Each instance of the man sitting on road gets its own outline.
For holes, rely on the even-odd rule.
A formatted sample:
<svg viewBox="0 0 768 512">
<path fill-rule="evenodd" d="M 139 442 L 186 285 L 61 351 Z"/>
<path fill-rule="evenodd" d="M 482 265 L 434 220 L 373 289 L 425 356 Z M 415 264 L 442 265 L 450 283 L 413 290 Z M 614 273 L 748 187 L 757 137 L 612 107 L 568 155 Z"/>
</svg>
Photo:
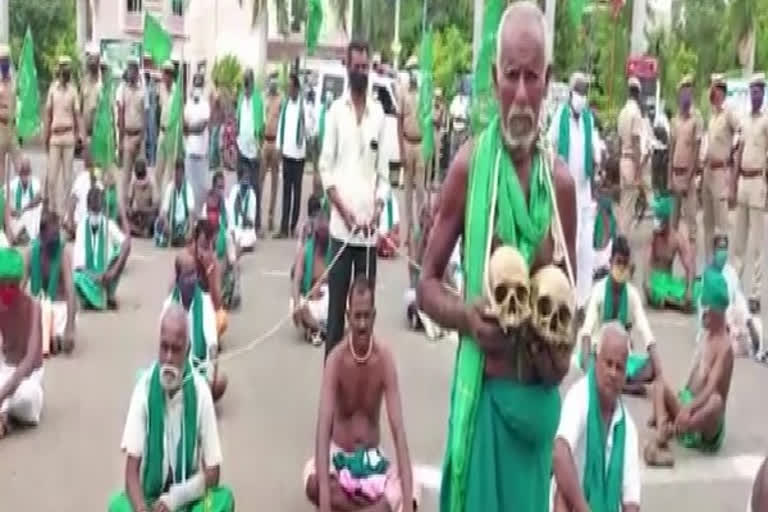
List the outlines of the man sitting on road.
<svg viewBox="0 0 768 512">
<path fill-rule="evenodd" d="M 203 293 L 200 283 L 196 262 L 187 252 L 180 252 L 175 261 L 175 285 L 170 295 L 166 300 L 163 307 L 163 313 L 174 304 L 181 304 L 188 313 L 188 333 L 190 337 L 190 359 L 194 368 L 208 379 L 214 401 L 218 401 L 225 392 L 227 385 L 227 378 L 218 372 L 217 364 L 215 360 L 218 355 L 218 337 L 216 321 L 216 313 L 209 294 Z"/>
<path fill-rule="evenodd" d="M 200 285 L 204 294 L 208 296 L 216 312 L 216 323 L 219 340 L 219 345 L 221 348 L 223 334 L 226 330 L 228 323 L 228 317 L 223 305 L 221 291 L 221 268 L 214 251 L 214 242 L 216 238 L 216 228 L 206 219 L 199 219 L 196 224 L 190 242 L 180 254 L 188 254 L 195 261 Z"/>
<path fill-rule="evenodd" d="M 606 271 L 610 265 L 610 261 L 612 253 L 612 245 L 617 235 L 617 224 L 615 216 L 613 212 L 613 205 L 609 196 L 603 196 L 598 198 L 596 202 L 597 206 L 593 237 L 593 252 L 594 256 L 593 261 L 594 275 L 600 274 Z"/>
<path fill-rule="evenodd" d="M 386 203 L 383 211 L 379 219 L 379 235 L 377 243 L 377 252 L 379 257 L 384 258 L 394 258 L 400 246 L 400 221 L 398 203 L 394 193 L 392 193 Z"/>
<path fill-rule="evenodd" d="M 594 352 L 593 335 L 602 325 L 612 322 L 618 322 L 629 332 L 634 326 L 639 332 L 645 344 L 646 351 L 639 352 L 630 349 L 626 364 L 627 376 L 624 391 L 629 393 L 644 394 L 646 385 L 661 375 L 661 363 L 649 322 L 643 307 L 641 296 L 633 284 L 629 282 L 631 255 L 629 243 L 624 236 L 620 234 L 612 245 L 611 267 L 609 275 L 594 285 L 587 309 L 584 323 L 579 333 L 581 344 L 580 354 L 574 355 L 583 371 L 589 367 L 590 357 Z"/>
<path fill-rule="evenodd" d="M 307 463 L 304 473 L 304 486 L 309 500 L 322 511 L 394 511 L 411 512 L 416 509 L 416 497 L 402 411 L 400 394 L 393 354 L 387 346 L 376 340 L 373 330 L 376 313 L 374 301 L 374 285 L 367 277 L 361 275 L 354 278 L 348 297 L 347 315 L 349 328 L 345 338 L 329 352 L 324 371 L 316 436 L 315 457 Z M 397 457 L 396 464 L 384 457 L 379 448 L 381 441 L 379 414 L 384 399 Z"/>
<path fill-rule="evenodd" d="M 26 268 L 30 295 L 39 300 L 41 312 L 41 334 L 43 355 L 55 354 L 62 350 L 68 354 L 74 349 L 75 337 L 76 300 L 74 290 L 72 268 L 72 256 L 70 251 L 61 240 L 58 214 L 45 210 L 42 215 L 39 238 L 32 241 L 31 250 L 27 253 Z"/>
<path fill-rule="evenodd" d="M 243 172 L 239 172 L 239 184 L 231 188 L 227 201 L 227 206 L 228 216 L 232 221 L 232 228 L 235 244 L 242 250 L 254 250 L 257 238 L 256 228 L 255 228 L 257 200 L 256 195 L 250 182 L 250 177 Z"/>
<path fill-rule="evenodd" d="M 146 238 L 150 237 L 157 218 L 158 208 L 154 196 L 154 186 L 147 173 L 146 162 L 143 160 L 137 160 L 134 166 L 134 179 L 131 185 L 127 208 L 127 214 L 130 225 L 131 235 Z"/>
<path fill-rule="evenodd" d="M 154 231 L 155 245 L 159 247 L 167 247 L 169 243 L 173 247 L 181 247 L 185 245 L 195 225 L 196 216 L 194 202 L 194 195 L 191 187 L 185 178 L 184 160 L 178 159 L 175 165 L 174 181 L 167 184 L 163 198 L 161 210 L 156 222 Z"/>
<path fill-rule="evenodd" d="M 23 257 L 18 250 L 10 248 L 0 249 L 0 347 L 1 351 L 0 364 L 0 440 L 10 432 L 11 420 L 30 425 L 35 425 L 39 422 L 43 406 L 41 337 L 40 328 L 40 308 L 37 302 L 21 290 L 21 286 L 24 264 Z"/>
<path fill-rule="evenodd" d="M 214 250 L 221 269 L 221 281 L 220 285 L 223 307 L 227 309 L 237 309 L 240 304 L 240 297 L 238 252 L 230 222 L 224 198 L 224 176 L 220 171 L 215 173 L 212 182 L 212 188 L 209 190 L 202 208 L 201 217 L 207 219 L 215 231 Z"/>
<path fill-rule="evenodd" d="M 729 304 L 728 287 L 721 273 L 712 267 L 708 267 L 703 277 L 702 284 L 701 304 L 703 309 L 703 323 L 707 333 L 697 349 L 692 369 L 685 387 L 677 394 L 660 378 L 653 386 L 653 415 L 649 424 L 656 429 L 656 437 L 647 444 L 644 455 L 647 464 L 653 466 L 670 466 L 674 464 L 674 458 L 668 446 L 670 438 L 676 435 L 683 446 L 707 452 L 717 452 L 722 444 L 725 434 L 725 410 L 733 372 L 734 356 L 726 325 L 725 314 Z"/>
<path fill-rule="evenodd" d="M 637 430 L 628 410 L 621 399 L 629 353 L 629 335 L 621 324 L 615 321 L 602 325 L 596 359 L 585 375 L 571 387 L 564 400 L 554 446 L 553 469 L 552 512 L 596 511 L 639 512 L 641 489 Z"/>
<path fill-rule="evenodd" d="M 231 490 L 219 485 L 222 457 L 215 410 L 209 388 L 203 377 L 193 370 L 188 358 L 189 344 L 187 313 L 180 305 L 172 305 L 165 312 L 161 320 L 158 360 L 139 379 L 132 394 L 121 445 L 126 456 L 125 471 L 125 490 L 111 496 L 108 507 L 109 512 L 172 512 L 189 509 L 194 512 L 233 512 L 234 500 Z"/>
<path fill-rule="evenodd" d="M 321 346 L 324 342 L 328 308 L 328 291 L 326 270 L 328 262 L 329 231 L 326 217 L 320 216 L 314 221 L 312 234 L 306 240 L 297 255 L 292 270 L 292 295 L 289 306 L 293 314 L 293 324 L 303 330 L 305 339 L 315 346 Z"/>
<path fill-rule="evenodd" d="M 696 293 L 693 289 L 695 266 L 695 256 L 687 237 L 683 235 L 672 227 L 670 220 L 672 209 L 672 198 L 667 196 L 656 199 L 654 206 L 654 212 L 656 220 L 651 241 L 649 264 L 649 278 L 644 284 L 644 289 L 648 304 L 656 308 L 672 307 L 687 312 L 693 312 L 693 297 Z M 673 267 L 676 257 L 679 257 L 685 272 L 685 278 L 673 276 Z"/>
<path fill-rule="evenodd" d="M 38 236 L 42 206 L 42 197 L 40 181 L 37 177 L 31 175 L 31 165 L 28 158 L 24 157 L 21 161 L 17 177 L 10 181 L 10 190 L 7 194 L 10 207 L 10 221 L 9 226 L 12 237 L 11 245 L 24 245 Z"/>
<path fill-rule="evenodd" d="M 92 188 L 87 195 L 88 211 L 87 219 L 78 225 L 74 248 L 73 263 L 75 287 L 82 304 L 87 308 L 99 310 L 118 308 L 115 296 L 118 283 L 130 252 L 131 244 L 130 239 L 120 230 L 115 221 L 105 218 L 102 212 L 104 202 L 102 189 Z"/>
<path fill-rule="evenodd" d="M 87 217 L 87 200 L 88 192 L 93 188 L 103 189 L 102 177 L 99 169 L 93 167 L 93 163 L 88 148 L 83 148 L 83 159 L 84 169 L 78 173 L 73 184 L 69 204 L 68 213 L 66 217 L 63 221 L 64 227 L 68 234 L 70 239 L 74 239 L 78 225 Z"/>
</svg>

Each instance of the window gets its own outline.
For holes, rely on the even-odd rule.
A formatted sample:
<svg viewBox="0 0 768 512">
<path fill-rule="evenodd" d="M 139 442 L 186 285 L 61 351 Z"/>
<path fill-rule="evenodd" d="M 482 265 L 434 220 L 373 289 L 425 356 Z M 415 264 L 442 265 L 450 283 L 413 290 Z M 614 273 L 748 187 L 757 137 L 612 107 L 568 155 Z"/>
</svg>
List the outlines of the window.
<svg viewBox="0 0 768 512">
<path fill-rule="evenodd" d="M 392 98 L 389 92 L 385 87 L 378 85 L 374 85 L 372 91 L 374 96 L 379 102 L 382 106 L 385 115 L 392 115 L 396 116 L 397 112 Z"/>
<path fill-rule="evenodd" d="M 323 99 L 326 97 L 326 93 L 329 91 L 331 92 L 334 100 L 340 97 L 344 91 L 344 87 L 345 83 L 344 77 L 339 75 L 332 75 L 328 74 L 323 77 L 322 90 L 321 98 Z"/>
<path fill-rule="evenodd" d="M 137 13 L 142 11 L 142 0 L 126 0 L 127 4 L 127 11 L 133 13 Z"/>
<path fill-rule="evenodd" d="M 178 16 L 183 16 L 184 12 L 184 0 L 172 0 L 171 3 L 172 10 L 172 14 Z"/>
</svg>

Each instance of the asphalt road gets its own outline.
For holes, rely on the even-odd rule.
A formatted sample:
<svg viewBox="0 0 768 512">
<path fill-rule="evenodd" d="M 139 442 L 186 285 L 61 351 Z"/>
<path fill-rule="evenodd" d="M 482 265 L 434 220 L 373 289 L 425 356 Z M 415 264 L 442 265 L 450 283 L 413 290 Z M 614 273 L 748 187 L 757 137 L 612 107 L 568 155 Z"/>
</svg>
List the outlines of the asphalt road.
<svg viewBox="0 0 768 512">
<path fill-rule="evenodd" d="M 154 249 L 148 241 L 136 240 L 119 291 L 120 311 L 79 315 L 77 347 L 72 357 L 58 357 L 45 362 L 45 413 L 40 427 L 17 432 L 0 442 L 0 511 L 14 510 L 78 512 L 104 510 L 109 493 L 122 487 L 124 459 L 119 449 L 124 419 L 137 370 L 150 364 L 157 350 L 159 310 L 171 283 L 173 252 Z M 230 317 L 230 327 L 223 341 L 227 354 L 239 353 L 220 367 L 229 375 L 230 387 L 218 407 L 224 456 L 222 481 L 233 487 L 239 510 L 310 511 L 302 492 L 301 474 L 305 461 L 312 454 L 323 352 L 300 341 L 287 316 L 289 266 L 295 250 L 294 241 L 265 241 L 243 260 L 243 309 Z M 676 448 L 677 466 L 671 470 L 643 470 L 643 510 L 696 510 L 702 512 L 743 512 L 750 482 L 768 444 L 768 414 L 760 394 L 768 380 L 767 367 L 745 360 L 737 362 L 727 413 L 726 442 L 717 456 L 706 456 Z M 408 280 L 405 260 L 381 261 L 377 292 L 377 330 L 379 338 L 392 347 L 396 355 L 410 451 L 426 493 L 422 510 L 436 511 L 440 464 L 445 441 L 449 390 L 456 345 L 453 341 L 430 342 L 406 328 L 402 295 Z M 650 313 L 667 377 L 681 384 L 688 371 L 692 354 L 695 319 L 675 313 Z M 629 406 L 644 443 L 649 406 L 645 400 L 629 398 Z M 647 235 L 647 225 L 634 232 L 634 246 L 639 248 Z M 281 319 L 285 322 L 270 336 L 262 339 Z M 32 160 L 36 167 L 43 165 L 39 155 Z"/>
</svg>

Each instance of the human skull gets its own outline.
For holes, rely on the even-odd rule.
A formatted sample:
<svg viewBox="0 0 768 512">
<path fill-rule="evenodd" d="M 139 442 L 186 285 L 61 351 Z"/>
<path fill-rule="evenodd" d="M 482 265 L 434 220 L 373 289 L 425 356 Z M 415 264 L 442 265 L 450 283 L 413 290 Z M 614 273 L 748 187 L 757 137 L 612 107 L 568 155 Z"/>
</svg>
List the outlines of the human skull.
<svg viewBox="0 0 768 512">
<path fill-rule="evenodd" d="M 558 266 L 549 265 L 540 269 L 532 278 L 531 287 L 532 327 L 547 343 L 553 346 L 562 348 L 573 345 L 574 339 L 571 333 L 574 308 L 574 299 L 572 286 L 564 273 Z"/>
<path fill-rule="evenodd" d="M 509 246 L 499 246 L 492 254 L 489 262 L 486 293 L 489 304 L 489 313 L 498 319 L 500 326 L 506 330 L 516 327 L 529 318 L 531 313 L 530 302 L 530 285 L 529 270 L 526 262 L 517 249 Z"/>
</svg>

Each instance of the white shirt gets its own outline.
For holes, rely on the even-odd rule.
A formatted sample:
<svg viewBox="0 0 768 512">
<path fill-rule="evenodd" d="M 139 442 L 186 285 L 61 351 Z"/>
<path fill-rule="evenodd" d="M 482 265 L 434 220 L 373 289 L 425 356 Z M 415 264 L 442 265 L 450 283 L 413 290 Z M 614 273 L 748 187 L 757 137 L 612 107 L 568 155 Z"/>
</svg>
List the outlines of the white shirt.
<svg viewBox="0 0 768 512">
<path fill-rule="evenodd" d="M 319 169 L 324 189 L 335 188 L 341 201 L 360 223 L 370 220 L 375 212 L 376 201 L 386 202 L 390 194 L 389 177 L 389 162 L 385 155 L 380 154 L 384 139 L 385 127 L 385 118 L 382 106 L 368 95 L 360 125 L 357 121 L 357 115 L 349 93 L 348 91 L 338 99 L 334 101 L 326 114 L 324 139 L 319 164 Z M 330 235 L 340 241 L 349 240 L 349 244 L 355 246 L 375 246 L 375 235 L 367 238 L 361 234 L 351 235 L 335 206 L 332 206 L 329 228 Z"/>
<path fill-rule="evenodd" d="M 227 213 L 228 218 L 232 223 L 234 225 L 236 217 L 235 212 L 235 206 L 238 193 L 240 189 L 239 183 L 231 187 L 226 203 Z M 247 209 L 244 216 L 255 226 L 256 208 L 256 196 L 252 187 L 249 186 L 247 194 L 248 200 Z M 240 219 L 241 225 L 243 219 Z"/>
<path fill-rule="evenodd" d="M 197 124 L 203 121 L 210 122 L 210 107 L 208 101 L 205 97 L 201 97 L 197 103 L 191 99 L 187 102 L 184 111 L 184 122 L 190 124 Z M 209 148 L 209 128 L 207 125 L 205 129 L 201 134 L 190 134 L 186 136 L 185 144 L 187 153 L 200 156 L 207 156 Z"/>
<path fill-rule="evenodd" d="M 161 209 L 161 215 L 166 218 L 171 206 L 172 194 L 176 194 L 175 210 L 173 214 L 174 221 L 178 224 L 184 223 L 194 211 L 194 195 L 188 182 L 185 179 L 183 187 L 186 189 L 186 210 L 187 214 L 185 218 L 184 197 L 182 192 L 177 190 L 174 182 L 167 183 Z"/>
<path fill-rule="evenodd" d="M 278 144 L 283 156 L 288 158 L 300 160 L 305 158 L 306 150 L 305 140 L 309 124 L 307 123 L 306 112 L 306 102 L 304 105 L 304 133 L 297 143 L 297 126 L 301 110 L 300 105 L 304 100 L 298 95 L 295 101 L 288 96 L 285 105 L 285 115 L 280 117 L 278 124 Z M 284 120 L 285 126 L 281 126 Z"/>
<path fill-rule="evenodd" d="M 105 256 L 107 260 L 105 263 L 105 270 L 117 247 L 121 246 L 126 237 L 120 229 L 115 221 L 103 215 L 103 221 L 107 231 L 105 239 Z M 82 222 L 77 225 L 73 259 L 73 269 L 84 269 L 86 266 L 86 229 L 91 229 L 89 221 L 84 217 Z M 98 251 L 99 236 L 92 236 L 91 241 L 94 258 L 96 258 Z"/>
<path fill-rule="evenodd" d="M 22 190 L 21 201 L 21 209 L 25 208 L 40 192 L 40 182 L 38 178 L 34 176 L 29 176 L 27 190 Z M 9 205 L 12 210 L 16 208 L 16 196 L 17 190 L 21 184 L 21 179 L 17 176 L 10 181 L 10 193 L 6 195 L 9 202 Z"/>
<path fill-rule="evenodd" d="M 91 187 L 91 179 L 88 170 L 84 170 L 79 172 L 73 184 L 72 194 L 76 202 L 74 213 L 74 221 L 76 226 L 78 226 L 84 218 L 85 219 L 87 212 L 87 194 Z M 101 182 L 97 180 L 96 183 L 96 187 L 103 190 L 103 186 Z"/>
<path fill-rule="evenodd" d="M 591 336 L 593 347 L 597 342 L 596 334 L 602 324 L 603 307 L 605 296 L 606 277 L 594 284 L 587 308 L 584 323 L 578 335 L 578 341 L 585 335 Z M 627 292 L 628 320 L 632 325 L 632 329 L 639 332 L 645 344 L 646 349 L 655 343 L 653 335 L 645 312 L 640 294 L 632 283 L 626 282 Z"/>
<path fill-rule="evenodd" d="M 577 120 L 572 114 L 570 118 L 570 137 L 568 161 L 568 169 L 576 181 L 578 198 L 591 198 L 591 184 L 585 173 L 584 164 L 585 157 L 584 152 L 585 139 L 583 119 L 580 114 Z M 558 147 L 559 132 L 561 115 L 563 115 L 566 105 L 564 105 L 557 112 L 550 125 L 549 132 L 549 138 L 554 148 Z M 593 116 L 592 124 L 593 169 L 595 173 L 599 167 L 601 154 L 600 149 L 601 145 L 598 131 L 596 130 Z"/>
<path fill-rule="evenodd" d="M 562 407 L 560 421 L 556 435 L 556 439 L 561 439 L 569 445 L 578 474 L 579 484 L 583 481 L 586 458 L 587 432 L 587 421 L 589 402 L 588 378 L 585 376 L 578 380 L 566 394 Z M 628 411 L 624 406 L 623 401 L 619 397 L 611 422 L 606 441 L 605 460 L 607 465 L 610 460 L 613 447 L 615 427 L 623 416 L 625 420 L 624 467 L 623 471 L 622 504 L 633 504 L 640 505 L 640 495 L 641 491 L 638 438 L 636 427 Z"/>
<path fill-rule="evenodd" d="M 254 134 L 254 122 L 252 112 L 252 99 L 243 95 L 237 140 L 237 145 L 240 152 L 245 157 L 252 160 L 258 157 L 258 146 Z"/>
<path fill-rule="evenodd" d="M 197 431 L 198 435 L 197 454 L 201 455 L 206 468 L 222 465 L 222 456 L 217 424 L 213 402 L 208 384 L 196 371 L 192 373 L 197 396 Z M 145 444 L 148 425 L 148 399 L 149 381 L 153 370 L 152 366 L 139 379 L 132 393 L 120 448 L 128 455 L 142 459 L 142 467 L 139 474 L 143 475 Z M 176 450 L 182 435 L 183 407 L 183 394 L 180 390 L 171 397 L 166 396 L 164 427 L 165 447 L 163 461 L 164 474 L 163 481 L 167 481 L 169 476 L 175 472 Z"/>
</svg>

